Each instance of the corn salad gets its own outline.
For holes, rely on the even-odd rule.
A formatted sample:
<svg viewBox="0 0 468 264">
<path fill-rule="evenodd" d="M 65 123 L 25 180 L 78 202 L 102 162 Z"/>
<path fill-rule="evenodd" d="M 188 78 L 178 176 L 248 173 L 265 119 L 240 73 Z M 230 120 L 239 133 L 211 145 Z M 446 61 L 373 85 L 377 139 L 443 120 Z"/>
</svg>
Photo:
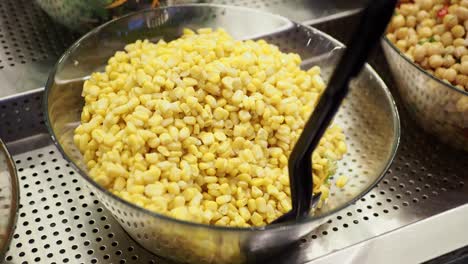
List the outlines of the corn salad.
<svg viewBox="0 0 468 264">
<path fill-rule="evenodd" d="M 406 56 L 426 70 L 431 74 L 454 85 L 462 90 L 468 91 L 468 43 L 467 39 L 468 23 L 468 0 L 416 0 L 412 1 L 402 1 L 401 5 L 396 9 L 395 14 L 388 28 L 387 38 L 399 48 Z"/>
<path fill-rule="evenodd" d="M 305 71 L 300 69 L 301 58 L 295 53 L 286 54 L 263 40 L 236 41 L 222 29 L 214 30 L 206 28 L 195 32 L 186 28 L 180 38 L 169 42 L 162 40 L 155 44 L 145 40 L 130 44 L 110 58 L 104 72 L 94 72 L 84 85 L 82 95 L 85 100 L 80 125 L 75 129 L 74 141 L 82 153 L 92 178 L 118 196 L 149 210 L 179 219 L 208 224 L 243 227 L 265 225 L 291 209 L 288 169 L 288 157 L 325 86 L 317 66 Z M 345 137 L 339 126 L 330 126 L 313 155 L 314 192 L 322 192 L 324 200 L 328 194 L 327 178 L 335 171 L 335 164 L 346 152 Z"/>
</svg>

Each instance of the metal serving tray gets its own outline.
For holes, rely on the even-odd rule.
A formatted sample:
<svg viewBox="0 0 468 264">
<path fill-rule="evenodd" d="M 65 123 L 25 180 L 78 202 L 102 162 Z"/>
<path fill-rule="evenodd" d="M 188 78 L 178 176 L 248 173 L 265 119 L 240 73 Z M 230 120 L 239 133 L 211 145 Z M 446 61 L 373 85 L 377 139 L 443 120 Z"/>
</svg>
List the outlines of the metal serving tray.
<svg viewBox="0 0 468 264">
<path fill-rule="evenodd" d="M 20 181 L 20 207 L 17 226 L 4 263 L 168 263 L 138 246 L 123 230 L 108 212 L 82 184 L 80 177 L 61 156 L 50 140 L 44 125 L 41 103 L 42 89 L 48 71 L 56 59 L 77 37 L 49 20 L 39 8 L 28 0 L 1 0 L 0 8 L 0 137 L 6 142 L 15 161 Z M 402 122 L 402 135 L 400 147 L 394 162 L 383 181 L 367 195 L 355 204 L 338 213 L 325 225 L 297 243 L 293 250 L 277 259 L 279 263 L 415 263 L 425 261 L 462 247 L 468 245 L 468 236 L 462 224 L 468 217 L 468 154 L 455 151 L 438 143 L 435 139 L 423 133 L 409 118 L 402 105 L 398 103 Z M 354 14 L 358 6 L 330 9 L 326 12 L 300 11 L 301 16 L 293 17 L 294 9 L 301 6 L 302 1 L 277 1 L 246 0 L 223 2 L 265 9 L 291 17 L 296 20 L 305 21 L 343 40 L 347 39 L 356 17 L 348 15 Z M 381 52 L 377 49 L 371 62 L 393 91 L 395 87 Z M 334 1 L 331 5 L 337 6 L 348 1 Z M 316 8 L 327 8 L 323 3 Z"/>
</svg>

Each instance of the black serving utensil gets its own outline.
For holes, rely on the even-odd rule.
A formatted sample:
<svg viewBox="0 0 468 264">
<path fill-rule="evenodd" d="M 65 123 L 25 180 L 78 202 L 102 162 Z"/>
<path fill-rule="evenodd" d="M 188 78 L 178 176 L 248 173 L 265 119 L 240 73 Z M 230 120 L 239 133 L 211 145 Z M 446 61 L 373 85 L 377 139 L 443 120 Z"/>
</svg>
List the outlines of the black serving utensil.
<svg viewBox="0 0 468 264">
<path fill-rule="evenodd" d="M 342 102 L 348 92 L 350 80 L 358 75 L 363 67 L 372 48 L 377 45 L 389 22 L 394 12 L 398 0 L 369 0 L 367 5 L 363 11 L 358 25 L 355 31 L 329 81 L 327 89 L 323 93 L 313 113 L 305 125 L 303 130 L 289 157 L 289 174 L 292 203 L 292 210 L 272 222 L 273 224 L 296 220 L 308 216 L 312 208 L 317 204 L 320 199 L 320 194 L 313 196 L 313 182 L 311 156 L 319 141 L 328 127 Z"/>
</svg>

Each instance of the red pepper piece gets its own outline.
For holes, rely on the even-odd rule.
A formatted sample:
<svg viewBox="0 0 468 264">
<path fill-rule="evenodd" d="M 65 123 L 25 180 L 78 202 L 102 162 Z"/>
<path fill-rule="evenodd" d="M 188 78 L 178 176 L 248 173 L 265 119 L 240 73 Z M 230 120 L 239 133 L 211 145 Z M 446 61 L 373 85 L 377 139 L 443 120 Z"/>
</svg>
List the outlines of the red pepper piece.
<svg viewBox="0 0 468 264">
<path fill-rule="evenodd" d="M 437 13 L 437 16 L 440 18 L 444 18 L 446 14 L 447 16 L 448 12 L 448 7 L 446 4 L 444 7 L 440 9 Z"/>
</svg>

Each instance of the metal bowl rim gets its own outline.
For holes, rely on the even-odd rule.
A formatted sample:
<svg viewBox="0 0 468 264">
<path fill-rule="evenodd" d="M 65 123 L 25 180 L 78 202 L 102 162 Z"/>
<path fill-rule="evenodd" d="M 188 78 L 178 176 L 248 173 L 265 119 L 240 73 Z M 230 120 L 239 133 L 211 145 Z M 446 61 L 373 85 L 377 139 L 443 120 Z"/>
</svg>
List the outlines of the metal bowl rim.
<svg viewBox="0 0 468 264">
<path fill-rule="evenodd" d="M 137 205 L 129 202 L 115 195 L 105 188 L 101 186 L 88 176 L 86 172 L 82 171 L 66 153 L 57 139 L 51 124 L 48 112 L 48 98 L 51 87 L 58 68 L 79 45 L 85 39 L 111 24 L 135 15 L 169 9 L 176 8 L 201 7 L 210 7 L 234 9 L 242 10 L 250 12 L 255 12 L 287 20 L 293 22 L 295 26 L 305 27 L 305 28 L 321 35 L 338 46 L 344 46 L 340 41 L 321 31 L 309 26 L 301 24 L 284 17 L 266 12 L 244 7 L 233 6 L 217 4 L 183 4 L 154 9 L 147 9 L 129 13 L 125 15 L 107 22 L 95 28 L 84 35 L 80 38 L 71 46 L 67 50 L 59 59 L 50 73 L 46 83 L 43 101 L 43 109 L 47 128 L 52 140 L 62 155 L 70 164 L 87 182 L 107 196 L 143 214 L 180 224 L 189 226 L 214 230 L 230 232 L 234 231 L 239 232 L 243 232 L 262 231 L 280 229 L 286 229 L 305 224 L 327 217 L 347 207 L 358 200 L 365 195 L 378 184 L 383 177 L 390 166 L 396 154 L 400 140 L 400 120 L 394 100 L 388 88 L 381 78 L 370 66 L 366 64 L 366 68 L 373 77 L 378 81 L 379 85 L 384 92 L 391 108 L 392 114 L 394 135 L 395 135 L 389 157 L 385 165 L 380 174 L 372 184 L 357 195 L 341 206 L 319 216 L 311 216 L 297 221 L 263 226 L 259 227 L 232 227 L 211 225 L 181 220 L 153 212 Z"/>
</svg>

